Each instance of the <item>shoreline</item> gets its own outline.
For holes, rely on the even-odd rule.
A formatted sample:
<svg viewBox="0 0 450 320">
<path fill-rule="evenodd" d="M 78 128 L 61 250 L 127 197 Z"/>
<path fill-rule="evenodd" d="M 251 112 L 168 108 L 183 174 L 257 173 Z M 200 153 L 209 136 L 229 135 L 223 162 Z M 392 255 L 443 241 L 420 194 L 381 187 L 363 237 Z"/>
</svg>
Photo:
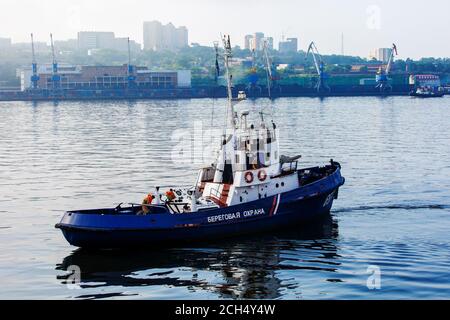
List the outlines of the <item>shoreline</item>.
<svg viewBox="0 0 450 320">
<path fill-rule="evenodd" d="M 17 101 L 27 101 L 31 102 L 48 101 L 100 101 L 123 100 L 178 100 L 201 99 L 217 99 L 226 98 L 226 94 L 211 89 L 195 88 L 190 89 L 176 90 L 159 90 L 139 92 L 89 92 L 87 93 L 82 91 L 76 92 L 64 92 L 57 94 L 53 94 L 48 92 L 36 94 L 27 92 L 0 92 L 0 102 Z M 373 90 L 367 91 L 358 90 L 354 91 L 350 90 L 344 90 L 319 93 L 312 90 L 304 91 L 290 90 L 285 92 L 274 92 L 270 98 L 272 99 L 283 98 L 294 98 L 298 97 L 313 98 L 344 97 L 380 97 L 403 96 L 410 96 L 410 91 L 404 90 L 400 91 L 382 92 Z M 236 87 L 234 94 L 237 95 L 239 91 L 244 91 L 249 99 L 269 98 L 268 94 L 264 92 L 259 92 L 255 93 L 245 89 L 241 90 Z"/>
</svg>

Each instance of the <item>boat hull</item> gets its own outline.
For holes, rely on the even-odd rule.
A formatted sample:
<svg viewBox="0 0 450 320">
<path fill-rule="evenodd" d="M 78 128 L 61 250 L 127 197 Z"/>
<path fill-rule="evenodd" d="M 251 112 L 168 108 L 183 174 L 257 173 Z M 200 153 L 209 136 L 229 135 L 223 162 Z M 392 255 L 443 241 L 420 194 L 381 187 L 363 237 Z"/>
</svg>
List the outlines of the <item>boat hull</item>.
<svg viewBox="0 0 450 320">
<path fill-rule="evenodd" d="M 67 241 L 72 245 L 77 247 L 103 249 L 114 248 L 177 245 L 181 245 L 197 241 L 207 241 L 253 233 L 262 232 L 288 227 L 304 223 L 329 213 L 338 194 L 339 187 L 343 185 L 345 181 L 338 169 L 333 175 L 310 185 L 302 187 L 293 191 L 269 197 L 248 203 L 231 207 L 214 209 L 203 212 L 187 214 L 155 214 L 146 216 L 103 214 L 89 214 L 73 212 L 66 213 L 61 222 L 56 227 L 61 229 Z"/>
</svg>

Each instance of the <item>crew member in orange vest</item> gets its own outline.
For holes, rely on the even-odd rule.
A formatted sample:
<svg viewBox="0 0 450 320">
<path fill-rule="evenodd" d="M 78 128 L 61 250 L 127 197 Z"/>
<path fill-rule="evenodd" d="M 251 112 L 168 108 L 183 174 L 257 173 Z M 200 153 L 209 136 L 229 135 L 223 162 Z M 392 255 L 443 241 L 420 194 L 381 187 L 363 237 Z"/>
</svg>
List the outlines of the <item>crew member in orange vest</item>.
<svg viewBox="0 0 450 320">
<path fill-rule="evenodd" d="M 166 192 L 166 195 L 168 202 L 171 202 L 176 199 L 176 196 L 173 190 L 174 189 L 170 189 L 170 190 Z"/>
<path fill-rule="evenodd" d="M 141 215 L 145 215 L 149 214 L 150 210 L 150 208 L 148 206 L 152 204 L 152 203 L 155 198 L 152 194 L 148 194 L 145 198 L 142 203 L 142 211 L 140 213 Z"/>
</svg>

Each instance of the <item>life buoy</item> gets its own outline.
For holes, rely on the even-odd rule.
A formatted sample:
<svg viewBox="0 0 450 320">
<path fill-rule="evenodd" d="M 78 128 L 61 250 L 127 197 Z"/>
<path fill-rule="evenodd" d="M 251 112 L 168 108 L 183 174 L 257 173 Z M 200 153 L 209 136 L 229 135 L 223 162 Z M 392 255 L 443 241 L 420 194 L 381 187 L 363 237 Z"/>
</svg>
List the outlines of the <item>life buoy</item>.
<svg viewBox="0 0 450 320">
<path fill-rule="evenodd" d="M 265 170 L 260 170 L 258 173 L 258 179 L 262 182 L 266 180 L 267 178 L 267 174 Z"/>
<path fill-rule="evenodd" d="M 254 176 L 252 172 L 247 172 L 245 175 L 245 181 L 249 184 L 253 182 L 254 180 Z"/>
</svg>

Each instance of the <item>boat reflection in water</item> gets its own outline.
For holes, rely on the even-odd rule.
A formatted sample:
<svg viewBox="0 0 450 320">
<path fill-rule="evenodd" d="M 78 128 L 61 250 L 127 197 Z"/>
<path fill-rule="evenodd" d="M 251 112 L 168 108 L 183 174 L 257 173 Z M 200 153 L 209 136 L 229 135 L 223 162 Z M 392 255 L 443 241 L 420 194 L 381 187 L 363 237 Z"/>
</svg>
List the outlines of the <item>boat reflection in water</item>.
<svg viewBox="0 0 450 320">
<path fill-rule="evenodd" d="M 338 235 L 338 226 L 336 220 L 328 215 L 309 224 L 303 229 L 289 230 L 270 235 L 256 235 L 251 237 L 232 239 L 191 248 L 138 251 L 88 251 L 80 249 L 68 256 L 55 269 L 66 271 L 72 266 L 78 266 L 81 270 L 80 286 L 83 290 L 76 293 L 89 293 L 75 297 L 92 299 L 127 295 L 123 292 L 105 295 L 108 288 L 119 287 L 133 296 L 143 296 L 157 299 L 162 297 L 151 294 L 150 287 L 167 286 L 176 292 L 178 287 L 186 289 L 190 292 L 210 293 L 214 297 L 228 299 L 275 299 L 281 297 L 283 288 L 294 289 L 300 283 L 288 283 L 299 276 L 289 275 L 289 272 L 322 271 L 334 275 L 339 264 L 336 243 Z M 57 277 L 65 285 L 71 274 Z M 185 290 L 181 290 L 180 298 L 187 298 Z M 96 292 L 101 288 L 101 293 Z M 280 276 L 280 272 L 285 274 Z"/>
</svg>

